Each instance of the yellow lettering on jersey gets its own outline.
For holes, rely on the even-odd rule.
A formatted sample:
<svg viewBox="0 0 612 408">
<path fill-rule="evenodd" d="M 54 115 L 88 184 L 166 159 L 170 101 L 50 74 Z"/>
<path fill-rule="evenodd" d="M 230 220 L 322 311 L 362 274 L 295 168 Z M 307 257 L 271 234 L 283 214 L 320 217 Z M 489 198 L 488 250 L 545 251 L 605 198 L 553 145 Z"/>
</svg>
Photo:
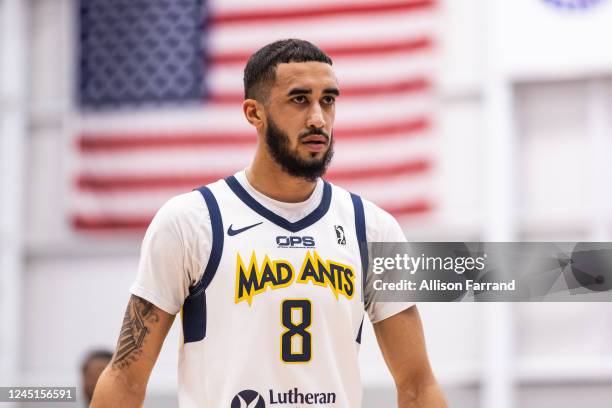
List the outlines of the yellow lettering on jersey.
<svg viewBox="0 0 612 408">
<path fill-rule="evenodd" d="M 272 289 L 278 289 L 290 285 L 293 280 L 294 274 L 294 270 L 292 266 L 288 261 L 284 260 L 271 261 L 266 254 L 263 263 L 259 267 L 255 253 L 253 252 L 247 269 L 239 253 L 237 255 L 235 303 L 246 300 L 250 306 L 254 296 L 267 290 L 268 287 Z"/>
<path fill-rule="evenodd" d="M 247 267 L 238 252 L 236 266 L 235 304 L 245 300 L 251 307 L 253 296 L 264 292 L 269 288 L 273 290 L 289 286 L 295 281 L 301 284 L 306 284 L 310 282 L 315 285 L 329 288 L 337 300 L 341 294 L 349 300 L 353 298 L 355 290 L 355 274 L 351 266 L 330 260 L 323 260 L 316 251 L 307 251 L 306 255 L 296 279 L 294 266 L 288 260 L 280 260 L 272 261 L 266 254 L 260 266 L 254 251 L 252 254 Z"/>
<path fill-rule="evenodd" d="M 349 299 L 353 298 L 354 293 L 354 283 L 355 275 L 352 267 L 332 260 L 323 261 L 316 251 L 312 253 L 308 251 L 300 269 L 296 282 L 305 284 L 309 282 L 319 286 L 330 288 L 337 300 L 339 293 Z"/>
</svg>

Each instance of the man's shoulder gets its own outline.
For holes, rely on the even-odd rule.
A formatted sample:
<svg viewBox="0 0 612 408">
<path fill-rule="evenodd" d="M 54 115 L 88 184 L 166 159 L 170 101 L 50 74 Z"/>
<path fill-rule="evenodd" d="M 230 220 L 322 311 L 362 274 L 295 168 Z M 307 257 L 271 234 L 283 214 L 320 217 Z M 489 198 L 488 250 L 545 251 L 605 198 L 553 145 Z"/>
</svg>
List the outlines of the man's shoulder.
<svg viewBox="0 0 612 408">
<path fill-rule="evenodd" d="M 206 208 L 205 202 L 200 192 L 196 190 L 176 195 L 166 201 L 162 208 L 170 214 L 176 215 L 180 215 L 190 211 L 196 210 L 198 211 Z"/>
<path fill-rule="evenodd" d="M 386 227 L 391 226 L 395 226 L 397 222 L 393 215 L 384 209 L 370 201 L 362 198 L 366 220 L 366 224 L 369 226 L 376 227 L 380 228 L 382 226 Z"/>
<path fill-rule="evenodd" d="M 388 235 L 390 230 L 396 232 L 399 228 L 397 220 L 388 212 L 371 201 L 358 194 L 350 192 L 342 187 L 332 184 L 335 190 L 335 195 L 340 195 L 344 194 L 348 196 L 352 195 L 357 197 L 362 201 L 364 210 L 368 240 L 384 241 L 389 239 Z M 395 232 L 392 236 L 396 236 Z"/>
<path fill-rule="evenodd" d="M 208 210 L 205 202 L 200 192 L 196 190 L 176 195 L 167 200 L 156 213 L 151 225 L 170 227 L 174 229 L 181 230 L 199 225 L 209 220 Z"/>
<path fill-rule="evenodd" d="M 373 203 L 367 200 L 364 200 L 364 207 L 366 222 L 368 241 L 373 242 L 401 242 L 405 241 L 405 237 L 402 228 L 394 216 L 385 210 Z"/>
</svg>

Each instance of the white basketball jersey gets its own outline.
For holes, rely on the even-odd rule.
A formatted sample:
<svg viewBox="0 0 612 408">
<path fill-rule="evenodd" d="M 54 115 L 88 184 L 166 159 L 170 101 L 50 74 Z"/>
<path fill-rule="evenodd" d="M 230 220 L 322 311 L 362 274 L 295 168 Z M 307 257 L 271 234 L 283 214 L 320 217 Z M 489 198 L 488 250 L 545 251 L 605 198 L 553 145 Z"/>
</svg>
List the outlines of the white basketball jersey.
<svg viewBox="0 0 612 408">
<path fill-rule="evenodd" d="M 213 234 L 212 250 L 201 280 L 191 288 L 182 308 L 183 335 L 179 363 L 179 401 L 181 407 L 242 408 L 327 406 L 332 407 L 359 407 L 361 403 L 361 386 L 357 357 L 364 314 L 362 294 L 363 262 L 367 262 L 367 249 L 359 244 L 366 241 L 363 203 L 360 198 L 328 183 L 324 183 L 322 200 L 315 210 L 298 222 L 290 222 L 267 209 L 251 196 L 233 176 L 199 189 L 209 210 Z"/>
<path fill-rule="evenodd" d="M 135 295 L 147 300 L 170 314 L 181 312 L 182 324 L 179 365 L 179 403 L 182 408 L 349 407 L 360 407 L 362 395 L 357 357 L 365 305 L 370 319 L 374 324 L 405 309 L 412 304 L 376 302 L 377 293 L 368 289 L 362 298 L 364 266 L 367 262 L 367 247 L 359 242 L 404 241 L 403 232 L 393 217 L 371 203 L 321 180 L 308 200 L 302 203 L 280 203 L 262 195 L 251 187 L 243 171 L 195 191 L 174 197 L 160 209 L 151 223 L 144 238 L 137 279 L 129 290 Z"/>
</svg>

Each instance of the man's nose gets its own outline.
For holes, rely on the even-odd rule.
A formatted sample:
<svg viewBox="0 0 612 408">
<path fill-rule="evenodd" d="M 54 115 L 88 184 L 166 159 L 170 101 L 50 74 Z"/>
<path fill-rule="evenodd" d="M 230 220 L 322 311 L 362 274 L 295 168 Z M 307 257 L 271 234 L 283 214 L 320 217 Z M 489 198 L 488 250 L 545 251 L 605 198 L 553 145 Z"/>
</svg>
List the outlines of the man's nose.
<svg viewBox="0 0 612 408">
<path fill-rule="evenodd" d="M 326 124 L 321 107 L 318 103 L 315 103 L 310 110 L 307 121 L 307 127 L 312 128 L 324 128 Z"/>
</svg>

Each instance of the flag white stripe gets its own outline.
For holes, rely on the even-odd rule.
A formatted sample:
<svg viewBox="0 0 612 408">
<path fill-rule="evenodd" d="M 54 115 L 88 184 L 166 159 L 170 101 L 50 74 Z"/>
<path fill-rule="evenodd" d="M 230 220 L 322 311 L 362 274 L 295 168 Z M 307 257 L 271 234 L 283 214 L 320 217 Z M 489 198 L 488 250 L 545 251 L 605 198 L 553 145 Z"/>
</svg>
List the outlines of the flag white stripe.
<svg viewBox="0 0 612 408">
<path fill-rule="evenodd" d="M 308 8 L 327 7 L 331 5 L 337 6 L 342 5 L 348 6 L 361 5 L 371 5 L 374 0 L 334 0 L 330 2 L 329 0 L 293 0 L 290 2 L 279 2 L 279 0 L 260 0 L 249 2 L 242 0 L 217 0 L 210 2 L 210 10 L 211 14 L 245 12 L 274 10 L 281 8 L 284 10 L 289 9 L 298 10 L 304 8 Z M 377 4 L 396 4 L 397 0 L 375 0 Z"/>
<path fill-rule="evenodd" d="M 436 17 L 429 11 L 406 11 L 400 12 L 375 15 L 377 24 L 371 24 L 373 16 L 368 15 L 344 17 L 340 16 L 325 17 L 302 23 L 291 21 L 267 22 L 265 30 L 253 29 L 253 25 L 249 24 L 232 25 L 215 27 L 207 41 L 212 54 L 238 51 L 248 54 L 269 43 L 279 39 L 290 38 L 297 38 L 313 42 L 324 49 L 329 45 L 339 46 L 374 45 L 381 42 L 396 41 L 400 39 L 417 38 L 435 32 Z"/>
</svg>

